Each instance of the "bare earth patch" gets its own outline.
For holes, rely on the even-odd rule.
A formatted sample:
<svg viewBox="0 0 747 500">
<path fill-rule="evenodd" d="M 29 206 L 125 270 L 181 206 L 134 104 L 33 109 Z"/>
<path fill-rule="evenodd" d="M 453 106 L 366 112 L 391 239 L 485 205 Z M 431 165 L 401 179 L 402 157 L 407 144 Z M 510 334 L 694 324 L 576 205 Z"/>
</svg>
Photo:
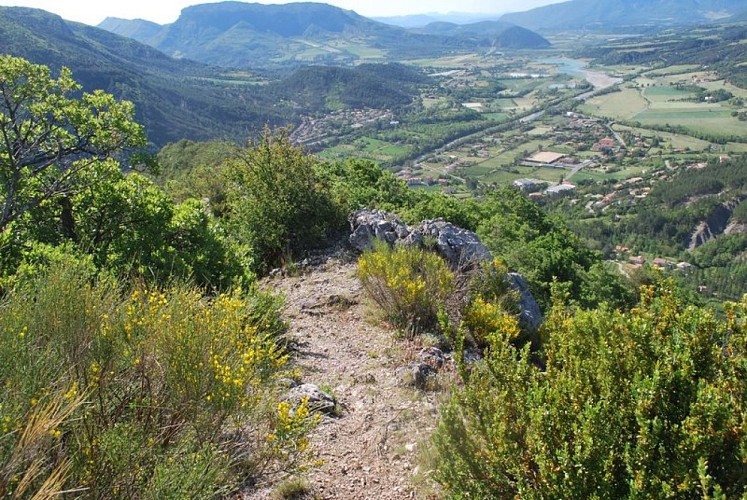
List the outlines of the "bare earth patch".
<svg viewBox="0 0 747 500">
<path fill-rule="evenodd" d="M 285 294 L 286 300 L 286 317 L 290 324 L 290 338 L 295 350 L 296 364 L 301 371 L 303 383 L 312 383 L 332 392 L 342 412 L 338 418 L 326 417 L 312 435 L 313 448 L 324 464 L 311 470 L 306 476 L 312 491 L 304 498 L 341 499 L 389 499 L 422 498 L 428 495 L 412 482 L 414 474 L 427 475 L 427 471 L 418 471 L 419 453 L 437 424 L 439 402 L 444 394 L 419 391 L 400 382 L 396 370 L 416 358 L 420 348 L 416 343 L 395 337 L 395 333 L 373 323 L 359 280 L 355 276 L 355 264 L 333 259 L 309 273 L 294 277 L 274 277 L 264 281 L 264 288 Z M 270 498 L 273 485 L 244 496 L 249 499 Z"/>
</svg>

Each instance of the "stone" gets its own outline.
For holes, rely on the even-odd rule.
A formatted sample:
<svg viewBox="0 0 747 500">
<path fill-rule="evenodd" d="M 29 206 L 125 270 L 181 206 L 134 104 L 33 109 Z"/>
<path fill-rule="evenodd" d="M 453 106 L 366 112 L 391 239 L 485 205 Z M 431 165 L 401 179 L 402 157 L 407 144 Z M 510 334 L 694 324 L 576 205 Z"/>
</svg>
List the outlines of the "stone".
<svg viewBox="0 0 747 500">
<path fill-rule="evenodd" d="M 398 375 L 400 380 L 404 385 L 413 386 L 419 389 L 426 389 L 428 382 L 428 380 L 436 374 L 436 371 L 429 365 L 422 362 L 415 362 L 403 367 L 398 370 Z"/>
<path fill-rule="evenodd" d="M 393 245 L 399 240 L 403 240 L 411 233 L 406 224 L 394 215 L 380 210 L 363 209 L 353 213 L 350 218 L 351 234 L 348 241 L 351 247 L 360 252 L 364 251 L 371 248 L 376 240 L 381 240 Z"/>
<path fill-rule="evenodd" d="M 437 371 L 443 368 L 446 358 L 443 352 L 439 348 L 435 347 L 428 347 L 421 350 L 418 356 L 421 362 L 429 366 L 434 370 Z"/>
<path fill-rule="evenodd" d="M 298 407 L 304 399 L 308 398 L 308 406 L 313 411 L 317 411 L 328 414 L 335 414 L 336 399 L 331 395 L 323 391 L 315 384 L 306 383 L 292 388 L 283 399 Z"/>
<path fill-rule="evenodd" d="M 539 305 L 530 290 L 527 280 L 520 273 L 508 273 L 507 277 L 512 290 L 517 292 L 519 299 L 519 306 L 521 311 L 519 317 L 519 321 L 521 326 L 532 331 L 538 330 L 544 321 Z"/>
<path fill-rule="evenodd" d="M 427 246 L 430 240 L 435 245 L 435 249 L 453 269 L 462 269 L 471 267 L 480 262 L 492 259 L 492 255 L 474 232 L 456 226 L 441 219 L 423 221 L 411 231 L 415 235 L 419 235 L 423 244 Z M 409 238 L 414 242 L 416 237 Z"/>
<path fill-rule="evenodd" d="M 470 348 L 465 348 L 463 354 L 463 358 L 462 358 L 465 363 L 474 363 L 479 361 L 483 359 L 482 352 L 476 349 Z"/>
</svg>

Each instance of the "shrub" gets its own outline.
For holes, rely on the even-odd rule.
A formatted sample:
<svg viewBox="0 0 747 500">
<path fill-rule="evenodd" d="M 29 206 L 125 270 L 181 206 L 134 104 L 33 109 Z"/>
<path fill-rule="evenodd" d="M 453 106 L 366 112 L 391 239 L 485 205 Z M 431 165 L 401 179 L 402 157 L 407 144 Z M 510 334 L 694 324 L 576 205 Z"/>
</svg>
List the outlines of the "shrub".
<svg viewBox="0 0 747 500">
<path fill-rule="evenodd" d="M 164 290 L 141 285 L 124 292 L 113 279 L 92 283 L 87 274 L 70 265 L 61 265 L 18 284 L 3 302 L 0 324 L 0 495 L 47 493 L 71 488 L 92 497 L 209 497 L 228 493 L 238 482 L 272 470 L 293 470 L 305 465 L 309 455 L 306 433 L 315 423 L 304 404 L 291 413 L 284 403 L 277 404 L 279 378 L 287 375 L 287 359 L 277 341 L 282 331 L 278 301 L 257 292 L 231 292 L 208 299 L 192 288 L 180 284 Z"/>
<path fill-rule="evenodd" d="M 401 247 L 391 248 L 382 242 L 361 256 L 358 263 L 358 275 L 367 293 L 381 308 L 385 317 L 394 327 L 408 330 L 413 334 L 436 326 L 438 311 L 442 307 L 453 290 L 454 277 L 444 260 L 434 253 L 412 247 Z"/>
<path fill-rule="evenodd" d="M 483 262 L 478 268 L 471 272 L 468 278 L 466 305 L 461 313 L 461 321 L 460 326 L 468 332 L 471 338 L 478 347 L 487 347 L 490 334 L 497 331 L 511 330 L 509 337 L 514 341 L 526 340 L 518 329 L 513 329 L 516 325 L 512 318 L 519 315 L 518 299 L 507 278 L 508 269 L 498 258 L 492 261 Z"/>
<path fill-rule="evenodd" d="M 654 287 L 644 287 L 640 306 L 626 314 L 606 307 L 588 311 L 572 311 L 559 304 L 554 305 L 544 328 L 549 339 L 544 350 L 546 370 L 533 365 L 528 345 L 518 350 L 509 340 L 515 325 L 490 335 L 486 359 L 461 369 L 465 385 L 442 411 L 442 418 L 434 439 L 439 455 L 436 477 L 451 496 L 462 498 L 640 498 L 741 496 L 747 486 L 747 378 L 747 332 L 745 328 L 747 301 L 728 307 L 726 320 L 720 320 L 707 310 L 683 306 L 669 284 L 656 293 Z"/>
<path fill-rule="evenodd" d="M 315 173 L 316 159 L 292 144 L 285 133 L 274 136 L 267 130 L 264 136 L 255 144 L 227 164 L 229 186 L 227 192 L 228 216 L 233 233 L 240 242 L 249 246 L 255 256 L 254 267 L 260 272 L 281 263 L 283 259 L 296 256 L 309 249 L 321 246 L 324 240 L 343 226 L 346 214 L 333 201 L 330 187 Z"/>
</svg>

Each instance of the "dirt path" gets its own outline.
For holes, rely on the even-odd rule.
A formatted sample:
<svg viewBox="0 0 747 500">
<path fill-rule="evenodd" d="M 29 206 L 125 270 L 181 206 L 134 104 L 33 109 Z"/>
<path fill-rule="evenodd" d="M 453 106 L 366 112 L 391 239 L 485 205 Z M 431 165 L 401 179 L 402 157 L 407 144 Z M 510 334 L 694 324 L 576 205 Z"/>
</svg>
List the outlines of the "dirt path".
<svg viewBox="0 0 747 500">
<path fill-rule="evenodd" d="M 324 464 L 308 473 L 307 478 L 313 490 L 313 498 L 336 499 L 400 499 L 425 497 L 424 488 L 413 485 L 413 476 L 418 473 L 418 457 L 421 448 L 432 432 L 437 422 L 439 393 L 423 393 L 398 382 L 397 369 L 416 357 L 420 349 L 415 344 L 394 337 L 393 333 L 371 322 L 370 308 L 365 303 L 361 286 L 355 275 L 355 264 L 339 260 L 331 260 L 310 273 L 295 277 L 271 278 L 265 282 L 265 287 L 283 293 L 286 298 L 286 316 L 290 323 L 290 336 L 297 350 L 297 364 L 301 371 L 304 383 L 312 383 L 332 391 L 343 411 L 339 418 L 326 418 L 312 437 L 313 446 Z M 248 498 L 267 498 L 271 490 L 267 488 Z"/>
</svg>

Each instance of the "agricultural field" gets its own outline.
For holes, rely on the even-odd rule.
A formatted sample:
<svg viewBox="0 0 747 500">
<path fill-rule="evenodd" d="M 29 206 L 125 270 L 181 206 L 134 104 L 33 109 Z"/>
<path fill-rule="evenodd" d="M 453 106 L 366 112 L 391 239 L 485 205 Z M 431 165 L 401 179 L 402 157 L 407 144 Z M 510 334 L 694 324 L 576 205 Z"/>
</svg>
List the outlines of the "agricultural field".
<svg viewBox="0 0 747 500">
<path fill-rule="evenodd" d="M 407 154 L 410 150 L 409 146 L 398 145 L 368 137 L 362 137 L 349 144 L 344 144 L 328 148 L 318 154 L 319 157 L 330 160 L 335 160 L 352 156 L 378 161 L 388 161 L 395 157 Z"/>
<path fill-rule="evenodd" d="M 732 114 L 736 111 L 745 109 L 743 105 L 734 104 L 734 99 L 723 100 L 718 102 L 706 102 L 698 98 L 698 89 L 704 92 L 725 91 L 740 99 L 747 98 L 747 91 L 719 80 L 713 80 L 713 75 L 708 73 L 676 73 L 659 70 L 636 79 L 618 92 L 594 97 L 578 108 L 585 113 L 610 119 L 638 123 L 642 126 L 659 127 L 677 126 L 692 131 L 694 136 L 701 137 L 708 136 L 716 138 L 720 137 L 747 136 L 747 122 L 740 120 Z"/>
</svg>

